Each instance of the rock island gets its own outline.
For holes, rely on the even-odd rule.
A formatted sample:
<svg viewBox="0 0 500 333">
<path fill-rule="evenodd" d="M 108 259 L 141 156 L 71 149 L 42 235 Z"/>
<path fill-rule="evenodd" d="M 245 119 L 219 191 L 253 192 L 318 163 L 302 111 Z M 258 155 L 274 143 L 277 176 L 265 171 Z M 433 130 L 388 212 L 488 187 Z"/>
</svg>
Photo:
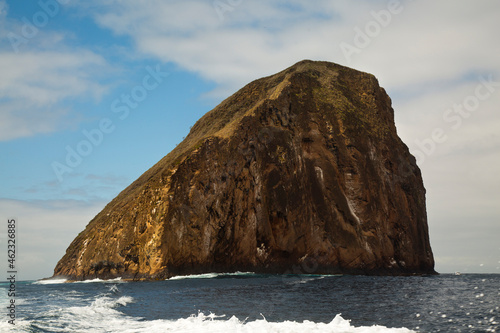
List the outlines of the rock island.
<svg viewBox="0 0 500 333">
<path fill-rule="evenodd" d="M 308 267 L 317 274 L 360 274 L 399 275 L 435 273 L 433 256 L 429 241 L 425 194 L 421 173 L 407 147 L 397 135 L 390 98 L 373 75 L 328 62 L 302 61 L 279 73 L 250 83 L 203 116 L 193 127 L 183 142 L 123 191 L 103 209 L 73 241 L 55 268 L 54 276 L 76 280 L 121 278 L 133 280 L 157 280 L 179 275 L 237 271 L 280 274 L 291 271 L 292 267 Z"/>
</svg>

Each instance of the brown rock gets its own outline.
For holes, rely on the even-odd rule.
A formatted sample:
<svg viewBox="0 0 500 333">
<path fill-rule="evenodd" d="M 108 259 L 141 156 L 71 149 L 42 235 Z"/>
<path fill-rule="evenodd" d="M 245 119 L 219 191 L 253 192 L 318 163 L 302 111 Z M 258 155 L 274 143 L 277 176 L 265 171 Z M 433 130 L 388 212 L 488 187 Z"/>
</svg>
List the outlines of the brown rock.
<svg viewBox="0 0 500 333">
<path fill-rule="evenodd" d="M 213 272 L 249 271 L 275 273 L 419 274 L 434 273 L 434 262 L 428 236 L 424 189 L 420 172 L 413 157 L 397 135 L 391 101 L 374 76 L 331 63 L 303 61 L 282 72 L 252 82 L 201 118 L 181 144 L 110 202 L 71 244 L 57 265 L 54 274 L 78 280 L 92 278 L 163 279 L 174 275 Z"/>
</svg>

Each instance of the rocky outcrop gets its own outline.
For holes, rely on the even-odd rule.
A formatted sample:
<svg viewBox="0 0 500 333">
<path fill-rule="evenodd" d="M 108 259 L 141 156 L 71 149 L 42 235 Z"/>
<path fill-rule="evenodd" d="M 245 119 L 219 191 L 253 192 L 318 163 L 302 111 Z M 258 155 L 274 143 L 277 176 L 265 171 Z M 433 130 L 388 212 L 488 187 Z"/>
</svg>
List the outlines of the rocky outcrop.
<svg viewBox="0 0 500 333">
<path fill-rule="evenodd" d="M 434 273 L 434 260 L 429 242 L 423 181 L 414 158 L 397 135 L 391 101 L 374 76 L 331 63 L 303 61 L 282 72 L 250 83 L 200 119 L 181 144 L 110 202 L 73 241 L 55 269 L 55 275 L 77 280 L 93 278 L 163 279 L 174 275 L 213 272 L 250 271 L 276 273 L 290 272 L 296 266 L 308 267 L 311 273 L 386 274 L 417 274 Z"/>
</svg>

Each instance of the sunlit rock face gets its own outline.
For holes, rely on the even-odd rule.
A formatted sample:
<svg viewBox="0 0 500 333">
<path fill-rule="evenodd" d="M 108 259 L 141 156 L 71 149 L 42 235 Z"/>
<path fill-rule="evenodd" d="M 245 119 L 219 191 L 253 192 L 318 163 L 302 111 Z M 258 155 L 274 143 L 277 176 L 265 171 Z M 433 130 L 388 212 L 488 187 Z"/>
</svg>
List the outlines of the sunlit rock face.
<svg viewBox="0 0 500 333">
<path fill-rule="evenodd" d="M 391 101 L 374 76 L 331 63 L 303 61 L 280 73 L 254 81 L 227 99 L 199 120 L 182 143 L 122 192 L 97 215 L 71 244 L 55 269 L 54 275 L 77 280 L 95 278 L 162 279 L 181 274 L 246 271 L 269 273 L 420 274 L 434 273 L 434 261 L 429 241 L 423 181 L 414 158 L 397 135 Z"/>
</svg>

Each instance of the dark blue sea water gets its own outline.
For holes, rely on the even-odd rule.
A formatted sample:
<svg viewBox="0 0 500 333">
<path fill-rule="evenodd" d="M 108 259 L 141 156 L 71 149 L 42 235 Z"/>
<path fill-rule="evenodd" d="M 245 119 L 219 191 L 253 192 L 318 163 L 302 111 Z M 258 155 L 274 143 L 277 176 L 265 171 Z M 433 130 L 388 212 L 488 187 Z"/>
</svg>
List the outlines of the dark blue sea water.
<svg viewBox="0 0 500 333">
<path fill-rule="evenodd" d="M 235 275 L 210 274 L 157 282 L 126 283 L 118 280 L 104 282 L 99 280 L 87 283 L 29 282 L 18 283 L 16 303 L 16 326 L 9 325 L 6 306 L 9 300 L 5 285 L 1 285 L 2 317 L 0 332 L 184 332 L 500 332 L 500 275 L 447 275 L 419 277 L 316 276 L 312 275 L 290 276 L 261 275 L 240 273 Z"/>
</svg>

